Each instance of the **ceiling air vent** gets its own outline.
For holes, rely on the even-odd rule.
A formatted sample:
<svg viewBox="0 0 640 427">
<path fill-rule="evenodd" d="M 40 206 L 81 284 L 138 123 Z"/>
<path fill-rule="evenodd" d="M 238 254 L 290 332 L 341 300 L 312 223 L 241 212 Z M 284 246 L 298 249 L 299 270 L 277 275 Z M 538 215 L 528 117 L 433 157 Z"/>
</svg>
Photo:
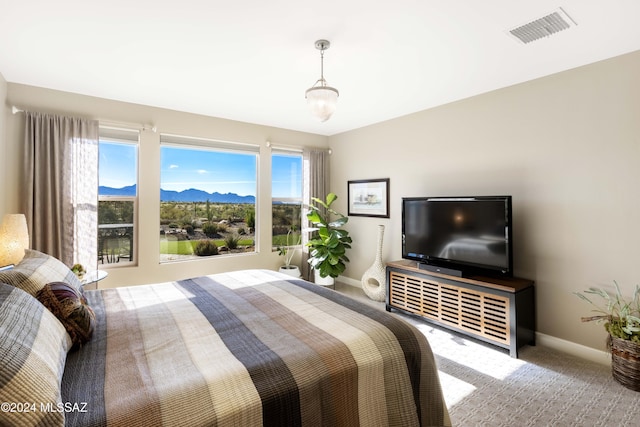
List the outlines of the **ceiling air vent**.
<svg viewBox="0 0 640 427">
<path fill-rule="evenodd" d="M 526 44 L 569 28 L 573 26 L 577 25 L 562 8 L 558 8 L 557 10 L 545 16 L 508 31 L 509 34 Z"/>
</svg>

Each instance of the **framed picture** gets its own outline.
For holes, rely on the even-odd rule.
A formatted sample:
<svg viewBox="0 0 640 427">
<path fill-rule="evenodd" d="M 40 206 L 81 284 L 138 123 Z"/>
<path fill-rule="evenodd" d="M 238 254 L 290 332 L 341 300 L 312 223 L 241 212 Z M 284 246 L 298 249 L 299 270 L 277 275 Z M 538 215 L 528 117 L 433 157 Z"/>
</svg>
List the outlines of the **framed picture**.
<svg viewBox="0 0 640 427">
<path fill-rule="evenodd" d="M 348 181 L 348 216 L 363 216 L 389 218 L 389 188 L 390 178 L 380 179 L 358 180 Z"/>
</svg>

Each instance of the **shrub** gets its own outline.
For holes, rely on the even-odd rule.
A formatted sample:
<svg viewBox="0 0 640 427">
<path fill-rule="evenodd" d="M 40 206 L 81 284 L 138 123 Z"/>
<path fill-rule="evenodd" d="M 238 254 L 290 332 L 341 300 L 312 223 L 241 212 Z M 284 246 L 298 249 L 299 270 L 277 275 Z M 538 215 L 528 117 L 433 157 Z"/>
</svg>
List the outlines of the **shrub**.
<svg viewBox="0 0 640 427">
<path fill-rule="evenodd" d="M 194 254 L 198 256 L 210 256 L 218 254 L 218 248 L 215 243 L 211 240 L 200 240 L 196 245 L 194 249 Z"/>
<path fill-rule="evenodd" d="M 194 234 L 194 229 L 192 225 L 186 225 L 183 227 L 187 234 L 192 235 Z"/>
<path fill-rule="evenodd" d="M 279 235 L 286 235 L 291 228 L 290 226 L 286 225 L 274 225 L 272 228 L 272 233 L 274 236 Z"/>
<path fill-rule="evenodd" d="M 214 223 L 209 222 L 209 223 L 204 224 L 202 228 L 203 229 L 203 233 L 208 237 L 214 237 L 217 233 L 218 229 L 218 225 Z"/>
<path fill-rule="evenodd" d="M 228 225 L 225 223 L 221 223 L 217 224 L 218 231 L 222 232 L 226 232 L 228 229 Z"/>
<path fill-rule="evenodd" d="M 230 235 L 225 238 L 225 243 L 227 247 L 231 250 L 231 249 L 235 249 L 238 247 L 239 237 L 234 235 Z"/>
</svg>

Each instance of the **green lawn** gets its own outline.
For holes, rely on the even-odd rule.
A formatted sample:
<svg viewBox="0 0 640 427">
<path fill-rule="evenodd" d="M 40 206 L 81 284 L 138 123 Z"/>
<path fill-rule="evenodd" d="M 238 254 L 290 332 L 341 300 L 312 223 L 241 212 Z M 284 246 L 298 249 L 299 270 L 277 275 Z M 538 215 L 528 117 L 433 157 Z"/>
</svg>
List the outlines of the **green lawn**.
<svg viewBox="0 0 640 427">
<path fill-rule="evenodd" d="M 194 252 L 194 247 L 198 242 L 198 240 L 189 240 L 175 241 L 161 240 L 160 245 L 160 254 L 192 255 Z M 238 243 L 239 246 L 248 246 L 253 244 L 253 239 L 241 239 Z M 213 239 L 214 242 L 218 247 L 226 245 L 224 239 Z"/>
</svg>

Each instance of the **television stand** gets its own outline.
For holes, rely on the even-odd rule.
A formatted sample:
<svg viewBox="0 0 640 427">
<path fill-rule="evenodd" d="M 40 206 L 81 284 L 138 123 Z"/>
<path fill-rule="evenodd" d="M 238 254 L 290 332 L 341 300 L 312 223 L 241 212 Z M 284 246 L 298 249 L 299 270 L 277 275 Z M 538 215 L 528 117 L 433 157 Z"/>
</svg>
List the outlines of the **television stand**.
<svg viewBox="0 0 640 427">
<path fill-rule="evenodd" d="M 519 348 L 526 344 L 535 345 L 535 315 L 534 282 L 527 279 L 511 277 L 489 277 L 481 276 L 459 277 L 421 269 L 415 261 L 402 260 L 386 263 L 386 311 L 396 310 L 419 316 L 424 320 L 508 350 L 511 356 L 517 358 Z"/>
<path fill-rule="evenodd" d="M 421 262 L 417 264 L 419 270 L 426 270 L 431 272 L 443 274 L 456 277 L 462 277 L 463 275 L 461 270 L 454 269 L 450 268 L 441 267 Z"/>
</svg>

